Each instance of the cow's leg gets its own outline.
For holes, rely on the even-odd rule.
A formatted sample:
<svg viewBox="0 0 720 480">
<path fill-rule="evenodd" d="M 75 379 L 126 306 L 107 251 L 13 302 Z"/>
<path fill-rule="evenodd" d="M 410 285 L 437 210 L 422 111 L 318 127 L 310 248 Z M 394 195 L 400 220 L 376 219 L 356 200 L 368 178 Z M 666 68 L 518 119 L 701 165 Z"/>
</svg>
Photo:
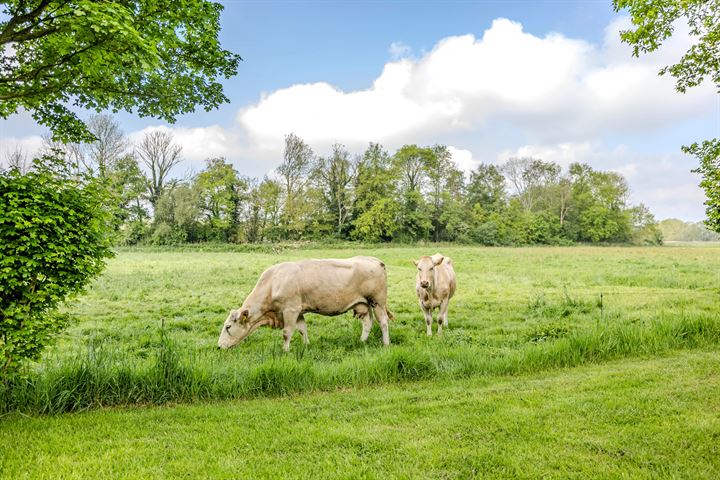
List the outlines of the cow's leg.
<svg viewBox="0 0 720 480">
<path fill-rule="evenodd" d="M 437 330 L 438 335 L 442 334 L 443 326 L 447 327 L 448 324 L 447 319 L 448 306 L 449 302 L 447 298 L 441 302 L 439 309 L 439 313 L 437 318 L 438 328 L 438 332 Z"/>
<path fill-rule="evenodd" d="M 288 309 L 283 311 L 282 318 L 284 326 L 283 329 L 283 341 L 284 339 L 283 350 L 286 352 L 288 352 L 290 348 L 290 342 L 293 333 L 297 325 L 297 321 L 300 314 L 297 310 L 292 310 Z"/>
<path fill-rule="evenodd" d="M 426 324 L 426 330 L 427 336 L 432 336 L 432 325 L 433 321 L 432 314 L 432 308 L 427 309 L 420 300 L 419 304 L 424 316 Z"/>
<path fill-rule="evenodd" d="M 368 339 L 372 326 L 372 317 L 369 311 L 368 311 L 362 315 L 361 315 L 360 319 L 362 323 L 362 331 L 360 339 L 363 343 Z"/>
<path fill-rule="evenodd" d="M 449 299 L 446 299 L 443 305 L 441 305 L 441 309 L 442 321 L 443 327 L 448 327 L 448 317 L 449 303 Z"/>
<path fill-rule="evenodd" d="M 301 334 L 303 338 L 303 342 L 306 346 L 307 345 L 309 344 L 309 340 L 307 331 L 307 327 L 306 322 L 303 315 L 301 314 L 298 318 L 296 323 L 297 329 Z"/>
<path fill-rule="evenodd" d="M 372 326 L 372 317 L 371 313 L 367 304 L 361 303 L 353 307 L 354 312 L 354 316 L 360 320 L 362 324 L 361 342 L 365 342 L 369 336 Z"/>
<path fill-rule="evenodd" d="M 389 320 L 385 304 L 375 304 L 373 308 L 375 316 L 380 326 L 382 334 L 382 340 L 384 345 L 386 346 L 390 344 L 389 331 Z"/>
</svg>

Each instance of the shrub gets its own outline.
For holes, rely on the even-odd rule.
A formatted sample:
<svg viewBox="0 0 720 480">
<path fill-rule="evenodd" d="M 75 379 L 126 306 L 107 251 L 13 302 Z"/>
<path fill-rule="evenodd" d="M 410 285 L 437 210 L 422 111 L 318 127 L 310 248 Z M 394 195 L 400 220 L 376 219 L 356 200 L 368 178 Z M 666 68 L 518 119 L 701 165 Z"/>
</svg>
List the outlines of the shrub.
<svg viewBox="0 0 720 480">
<path fill-rule="evenodd" d="M 69 317 L 58 312 L 57 307 L 68 298 L 82 290 L 90 280 L 104 268 L 104 260 L 111 256 L 108 222 L 110 217 L 102 207 L 106 194 L 100 184 L 87 177 L 72 174 L 63 163 L 63 159 L 55 153 L 35 159 L 33 170 L 24 174 L 17 169 L 0 172 L 0 250 L 0 378 L 19 368 L 23 360 L 36 359 L 55 334 L 67 327 Z"/>
<path fill-rule="evenodd" d="M 158 246 L 165 246 L 180 245 L 186 241 L 186 232 L 178 227 L 173 227 L 163 222 L 161 222 L 156 225 L 154 230 L 150 239 L 150 244 Z"/>
</svg>

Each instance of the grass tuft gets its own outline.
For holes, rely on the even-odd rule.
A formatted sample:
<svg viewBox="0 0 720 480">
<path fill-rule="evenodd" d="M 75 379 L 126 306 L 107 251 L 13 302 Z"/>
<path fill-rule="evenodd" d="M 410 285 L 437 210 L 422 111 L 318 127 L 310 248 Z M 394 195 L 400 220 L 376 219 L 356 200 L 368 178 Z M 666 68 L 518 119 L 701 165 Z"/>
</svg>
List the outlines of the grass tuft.
<svg viewBox="0 0 720 480">
<path fill-rule="evenodd" d="M 297 393 L 432 379 L 449 379 L 473 376 L 493 376 L 516 375 L 599 362 L 625 357 L 656 355 L 675 350 L 720 344 L 720 321 L 714 317 L 658 319 L 646 325 L 634 323 L 568 333 L 563 337 L 525 345 L 521 348 L 498 351 L 470 346 L 452 346 L 443 342 L 437 342 L 420 351 L 398 346 L 372 352 L 336 363 L 318 362 L 290 355 L 273 356 L 260 364 L 221 366 L 215 356 L 184 355 L 174 342 L 163 333 L 153 362 L 137 365 L 119 351 L 100 343 L 89 344 L 85 354 L 45 370 L 39 375 L 16 378 L 0 387 L 0 413 L 16 411 L 43 414 L 70 412 L 116 405 L 145 404 L 292 395 Z"/>
</svg>

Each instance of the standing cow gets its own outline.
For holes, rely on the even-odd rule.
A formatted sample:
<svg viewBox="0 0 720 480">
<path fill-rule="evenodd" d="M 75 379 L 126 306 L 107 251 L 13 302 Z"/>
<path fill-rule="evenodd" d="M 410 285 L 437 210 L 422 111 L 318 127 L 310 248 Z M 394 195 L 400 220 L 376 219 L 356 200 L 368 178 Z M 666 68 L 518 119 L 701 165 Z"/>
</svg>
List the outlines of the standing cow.
<svg viewBox="0 0 720 480">
<path fill-rule="evenodd" d="M 449 302 L 456 290 L 456 278 L 451 259 L 437 253 L 432 256 L 424 256 L 417 260 L 413 260 L 418 270 L 416 278 L 416 291 L 421 309 L 425 318 L 428 336 L 432 336 L 433 309 L 439 308 L 437 333 L 441 335 L 443 326 L 448 327 L 447 315 Z"/>
<path fill-rule="evenodd" d="M 305 344 L 309 343 L 304 313 L 316 313 L 329 316 L 339 315 L 351 309 L 362 322 L 361 341 L 366 341 L 372 326 L 372 313 L 380 325 L 383 345 L 389 345 L 388 321 L 391 316 L 387 306 L 387 276 L 384 264 L 375 257 L 358 256 L 347 259 L 329 259 L 286 262 L 272 266 L 263 272 L 254 288 L 238 310 L 232 310 L 223 325 L 218 342 L 219 347 L 225 349 L 234 346 L 264 324 L 274 328 L 283 328 L 283 350 L 289 351 L 292 334 L 296 328 L 301 333 Z"/>
</svg>

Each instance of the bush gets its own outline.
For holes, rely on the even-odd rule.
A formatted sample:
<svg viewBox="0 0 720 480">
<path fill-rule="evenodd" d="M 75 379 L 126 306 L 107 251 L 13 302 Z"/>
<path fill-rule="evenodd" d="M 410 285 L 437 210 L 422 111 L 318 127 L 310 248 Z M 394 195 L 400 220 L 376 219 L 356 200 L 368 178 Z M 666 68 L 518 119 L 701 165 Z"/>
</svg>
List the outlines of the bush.
<svg viewBox="0 0 720 480">
<path fill-rule="evenodd" d="M 23 360 L 36 359 L 55 334 L 67 327 L 69 318 L 57 312 L 57 307 L 69 297 L 80 292 L 95 275 L 99 274 L 104 267 L 104 260 L 110 256 L 109 216 L 102 206 L 107 192 L 98 183 L 89 178 L 72 174 L 63 164 L 62 158 L 53 153 L 34 160 L 34 169 L 24 175 L 17 169 L 0 172 L 0 251 L 0 379 L 20 368 Z"/>
<path fill-rule="evenodd" d="M 172 227 L 166 223 L 160 221 L 156 226 L 150 239 L 150 244 L 158 246 L 168 246 L 179 245 L 185 242 L 187 238 L 186 232 L 181 227 Z"/>
</svg>

